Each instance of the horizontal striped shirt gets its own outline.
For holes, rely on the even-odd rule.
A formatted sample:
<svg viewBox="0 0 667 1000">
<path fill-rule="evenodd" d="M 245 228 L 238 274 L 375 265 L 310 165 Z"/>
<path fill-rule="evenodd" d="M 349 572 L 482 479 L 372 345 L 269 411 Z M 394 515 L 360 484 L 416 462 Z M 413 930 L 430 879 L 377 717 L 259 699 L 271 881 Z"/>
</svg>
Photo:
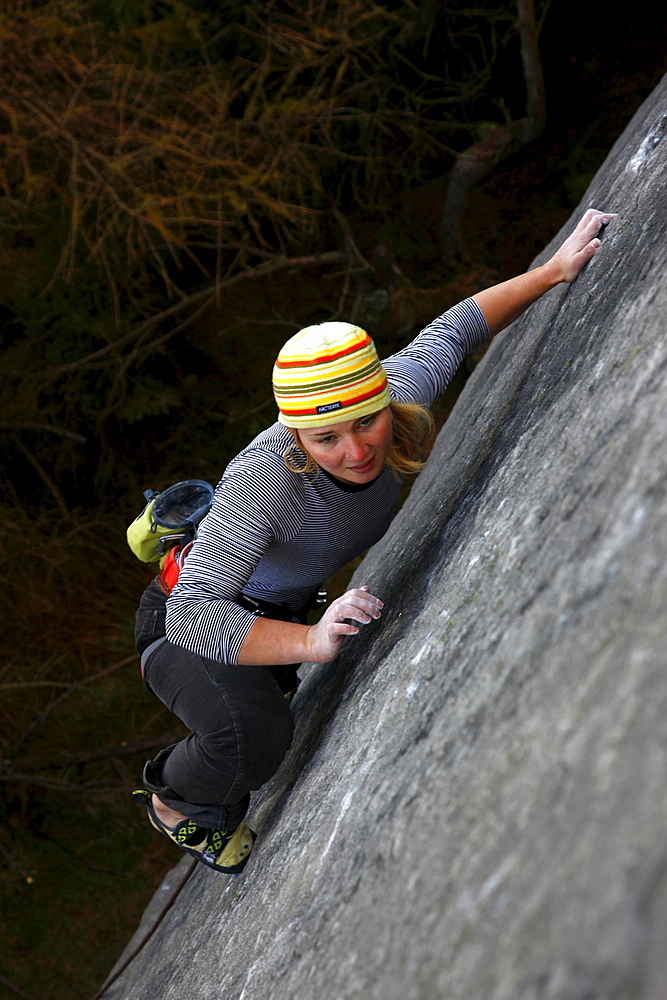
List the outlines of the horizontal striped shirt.
<svg viewBox="0 0 667 1000">
<path fill-rule="evenodd" d="M 306 457 L 295 445 L 289 429 L 277 422 L 261 433 L 230 462 L 217 486 L 211 510 L 200 525 L 198 536 L 167 604 L 167 637 L 174 643 L 216 661 L 236 663 L 241 646 L 256 616 L 238 603 L 240 595 L 298 609 L 304 606 L 327 578 L 380 539 L 390 525 L 401 484 L 388 467 L 372 483 L 350 487 L 321 472 L 305 474 L 288 469 L 283 455 L 292 448 L 297 464 Z M 443 392 L 466 355 L 489 339 L 488 327 L 474 299 L 467 299 L 433 321 L 404 349 L 383 361 L 393 400 L 431 406 Z"/>
</svg>

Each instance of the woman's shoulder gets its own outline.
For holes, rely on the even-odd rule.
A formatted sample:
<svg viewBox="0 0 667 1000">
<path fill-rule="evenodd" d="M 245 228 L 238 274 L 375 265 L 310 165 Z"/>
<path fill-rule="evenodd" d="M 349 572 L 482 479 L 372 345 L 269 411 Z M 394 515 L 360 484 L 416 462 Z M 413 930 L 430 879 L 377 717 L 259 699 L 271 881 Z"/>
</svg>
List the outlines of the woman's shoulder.
<svg viewBox="0 0 667 1000">
<path fill-rule="evenodd" d="M 255 463 L 272 465 L 277 458 L 284 466 L 284 454 L 294 442 L 289 430 L 277 421 L 261 432 L 231 460 L 225 471 L 229 471 L 239 464 Z"/>
<path fill-rule="evenodd" d="M 210 526 L 224 522 L 227 527 L 249 517 L 253 523 L 268 525 L 280 536 L 292 534 L 299 529 L 303 516 L 303 488 L 299 477 L 287 467 L 284 454 L 293 437 L 277 423 L 261 433 L 229 463 L 216 487 L 210 515 Z"/>
<path fill-rule="evenodd" d="M 289 430 L 280 423 L 276 422 L 256 436 L 244 449 L 235 456 L 224 471 L 221 483 L 240 475 L 253 481 L 257 484 L 265 483 L 267 487 L 286 489 L 290 492 L 298 488 L 301 480 L 300 474 L 289 468 L 284 457 L 295 447 L 294 440 Z"/>
</svg>

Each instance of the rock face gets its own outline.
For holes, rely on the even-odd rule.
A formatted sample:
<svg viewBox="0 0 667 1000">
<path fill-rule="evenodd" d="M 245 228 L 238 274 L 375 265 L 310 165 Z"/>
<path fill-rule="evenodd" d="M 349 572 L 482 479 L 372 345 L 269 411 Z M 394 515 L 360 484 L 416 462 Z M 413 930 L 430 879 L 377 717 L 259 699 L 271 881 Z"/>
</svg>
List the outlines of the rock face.
<svg viewBox="0 0 667 1000">
<path fill-rule="evenodd" d="M 256 797 L 250 819 L 260 836 L 246 873 L 226 880 L 199 867 L 148 946 L 106 994 L 107 1000 L 362 1000 L 655 1000 L 667 996 L 667 582 L 667 258 L 664 180 L 667 162 L 667 77 L 617 142 L 572 221 L 551 244 L 553 250 L 588 205 L 619 213 L 598 254 L 573 286 L 554 289 L 498 339 L 469 382 L 406 506 L 355 576 L 385 600 L 385 616 L 348 644 L 335 664 L 309 667 L 294 705 L 298 726 L 293 750 L 275 779 Z M 189 861 L 184 859 L 157 895 L 144 923 L 148 923 Z"/>
</svg>

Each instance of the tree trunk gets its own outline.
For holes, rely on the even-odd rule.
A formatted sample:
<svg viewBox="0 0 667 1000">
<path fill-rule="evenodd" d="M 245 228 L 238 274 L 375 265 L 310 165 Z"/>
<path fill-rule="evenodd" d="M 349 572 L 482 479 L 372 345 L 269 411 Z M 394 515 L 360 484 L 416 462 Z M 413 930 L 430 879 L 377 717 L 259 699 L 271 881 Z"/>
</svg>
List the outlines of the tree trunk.
<svg viewBox="0 0 667 1000">
<path fill-rule="evenodd" d="M 465 243 L 462 231 L 462 221 L 469 190 L 485 176 L 502 160 L 513 154 L 524 145 L 535 140 L 543 131 L 546 119 L 546 107 L 543 75 L 539 54 L 537 30 L 533 0 L 517 0 L 518 23 L 523 71 L 526 90 L 526 117 L 510 123 L 490 126 L 485 136 L 460 154 L 449 175 L 441 226 L 441 241 L 444 262 L 453 266 L 460 261 L 471 264 L 472 257 Z"/>
</svg>

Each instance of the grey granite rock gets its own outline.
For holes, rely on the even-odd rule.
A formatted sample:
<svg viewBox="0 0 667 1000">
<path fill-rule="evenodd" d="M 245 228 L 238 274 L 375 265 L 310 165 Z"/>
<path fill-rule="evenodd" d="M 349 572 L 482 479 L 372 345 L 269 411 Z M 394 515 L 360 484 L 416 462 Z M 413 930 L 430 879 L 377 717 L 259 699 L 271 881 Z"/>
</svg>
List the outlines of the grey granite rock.
<svg viewBox="0 0 667 1000">
<path fill-rule="evenodd" d="M 385 616 L 348 644 L 335 664 L 309 667 L 294 705 L 298 728 L 293 750 L 275 779 L 255 798 L 251 820 L 260 837 L 246 873 L 226 880 L 200 867 L 149 945 L 107 993 L 109 1000 L 539 1000 L 657 1000 L 667 996 L 667 369 L 666 77 L 615 145 L 571 222 L 551 244 L 552 250 L 588 205 L 619 213 L 596 257 L 574 284 L 550 292 L 496 342 L 471 378 L 402 512 L 355 576 L 385 599 Z"/>
</svg>

